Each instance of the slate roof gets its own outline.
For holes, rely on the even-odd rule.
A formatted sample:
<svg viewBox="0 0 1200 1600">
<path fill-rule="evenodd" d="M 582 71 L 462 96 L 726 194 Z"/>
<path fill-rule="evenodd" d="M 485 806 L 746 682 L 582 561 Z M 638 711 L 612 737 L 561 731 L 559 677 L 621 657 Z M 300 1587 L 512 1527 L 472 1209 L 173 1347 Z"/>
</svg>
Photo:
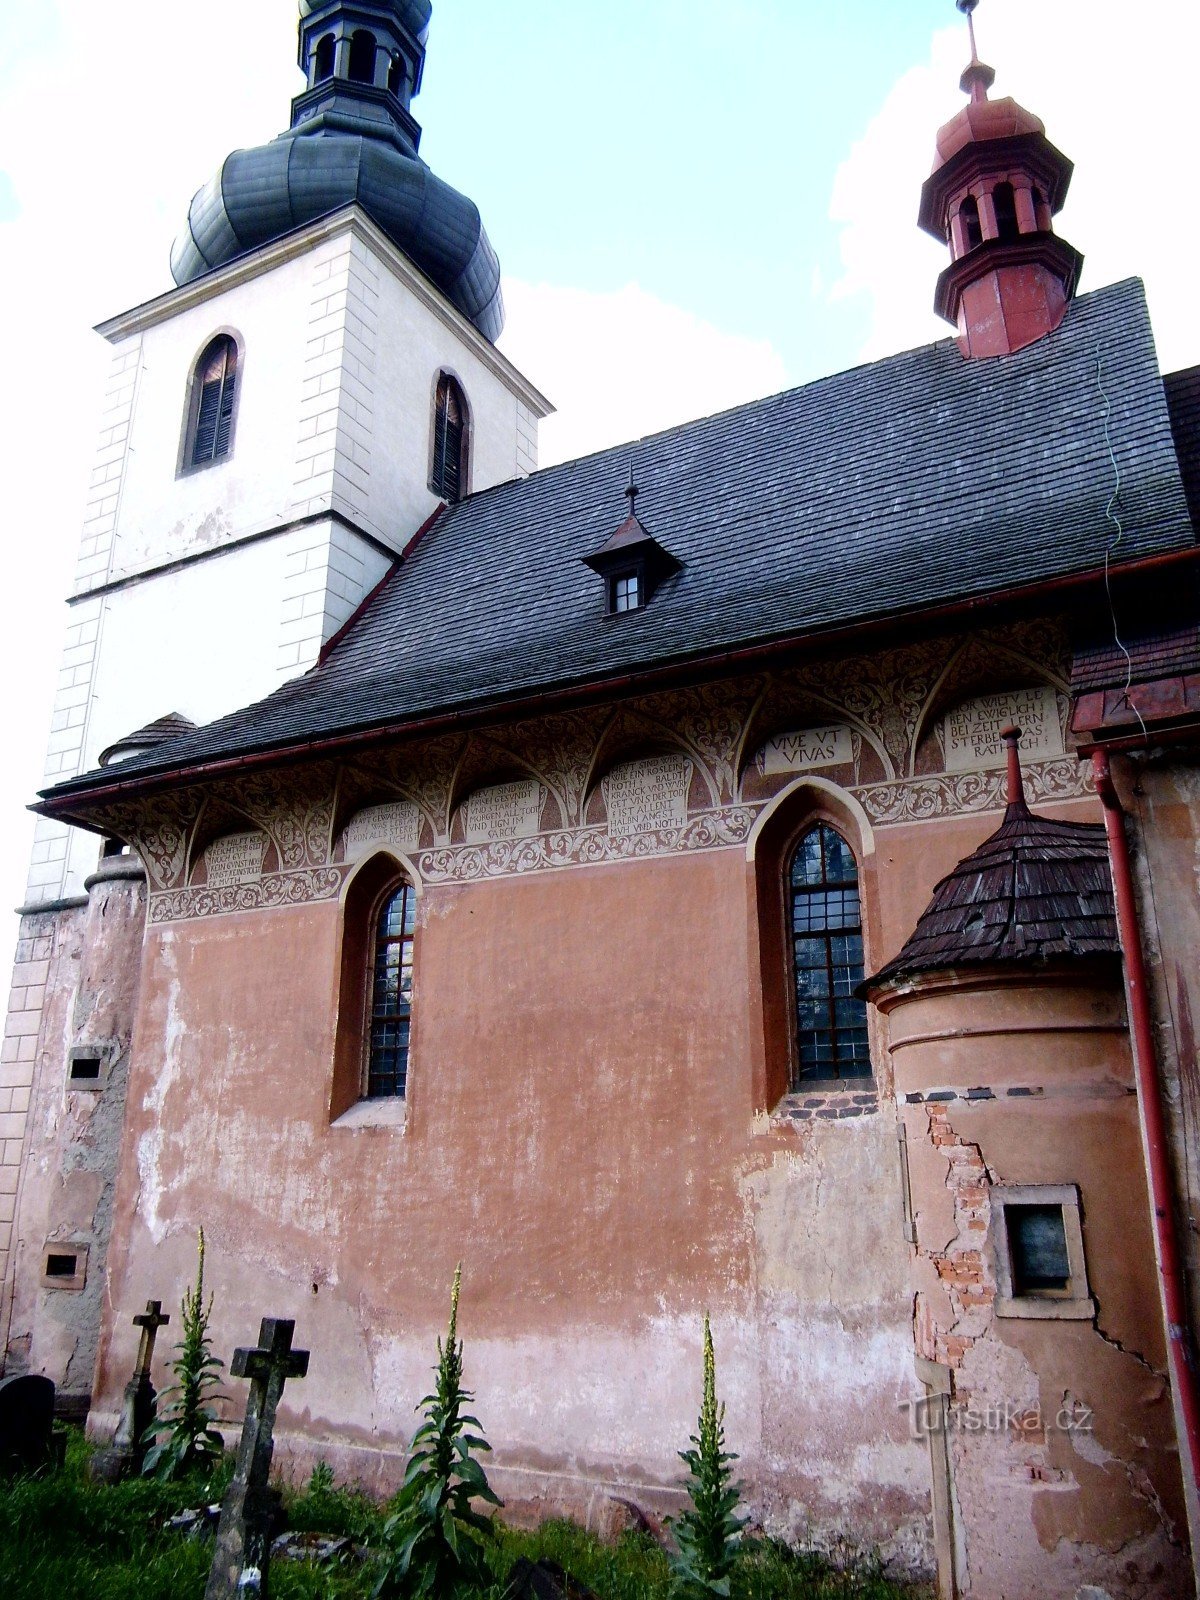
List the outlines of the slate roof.
<svg viewBox="0 0 1200 1600">
<path fill-rule="evenodd" d="M 1131 279 L 1078 299 L 1058 332 L 1005 359 L 965 361 L 953 340 L 941 341 L 485 491 L 446 511 L 319 665 L 264 700 L 122 765 L 122 780 L 183 766 L 480 708 L 769 641 L 792 640 L 1100 568 L 1113 534 L 1106 513 L 1114 478 L 1105 435 L 1105 395 L 1111 408 L 1110 437 L 1121 474 L 1125 562 L 1193 544 L 1142 285 Z M 619 516 L 632 455 L 641 489 L 638 513 L 650 532 L 683 564 L 641 611 L 606 617 L 602 582 L 579 559 L 602 544 Z M 113 780 L 111 773 L 73 779 L 48 793 L 58 799 Z"/>
<path fill-rule="evenodd" d="M 1104 824 L 1065 823 L 1038 817 L 1022 800 L 1009 804 L 1001 828 L 937 884 L 931 901 L 899 955 L 860 987 L 862 993 L 874 995 L 883 988 L 923 974 L 997 964 L 1035 964 L 1064 959 L 1117 957 L 1121 954 Z"/>
</svg>

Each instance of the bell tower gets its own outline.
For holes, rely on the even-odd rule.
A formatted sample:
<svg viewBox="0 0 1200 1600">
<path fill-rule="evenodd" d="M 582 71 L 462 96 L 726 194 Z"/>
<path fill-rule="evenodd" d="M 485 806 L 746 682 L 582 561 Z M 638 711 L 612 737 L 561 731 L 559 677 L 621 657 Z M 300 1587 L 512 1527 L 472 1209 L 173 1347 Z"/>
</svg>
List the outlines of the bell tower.
<svg viewBox="0 0 1200 1600">
<path fill-rule="evenodd" d="M 996 73 L 979 59 L 972 16 L 979 0 L 955 0 L 968 19 L 972 57 L 960 81 L 971 102 L 939 130 L 934 170 L 922 189 L 919 222 L 923 229 L 949 246 L 952 262 L 938 278 L 934 304 L 938 314 L 956 326 L 964 357 L 978 358 L 1012 354 L 1058 328 L 1076 289 L 1084 258 L 1053 231 L 1053 219 L 1064 203 L 1074 165 L 1047 140 L 1044 123 L 1010 98 L 989 99 Z"/>
</svg>

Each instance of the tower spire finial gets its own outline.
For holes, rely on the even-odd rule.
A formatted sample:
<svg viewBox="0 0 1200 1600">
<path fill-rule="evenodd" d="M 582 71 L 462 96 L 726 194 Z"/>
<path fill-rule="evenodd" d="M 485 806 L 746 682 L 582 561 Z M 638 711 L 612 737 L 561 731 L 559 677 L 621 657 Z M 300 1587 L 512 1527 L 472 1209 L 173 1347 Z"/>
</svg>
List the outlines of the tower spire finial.
<svg viewBox="0 0 1200 1600">
<path fill-rule="evenodd" d="M 974 12 L 980 0 L 956 0 L 957 7 L 967 18 L 971 51 L 971 59 L 960 80 L 960 86 L 964 92 L 969 93 L 974 104 L 987 100 L 988 92 L 995 80 L 995 71 L 979 59 L 974 23 Z"/>
</svg>

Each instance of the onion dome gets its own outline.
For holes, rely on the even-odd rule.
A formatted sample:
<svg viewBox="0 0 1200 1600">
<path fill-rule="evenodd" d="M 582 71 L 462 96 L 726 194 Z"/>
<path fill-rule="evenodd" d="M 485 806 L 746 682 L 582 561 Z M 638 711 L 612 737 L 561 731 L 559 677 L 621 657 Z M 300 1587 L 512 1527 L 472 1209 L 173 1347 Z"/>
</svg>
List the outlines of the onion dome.
<svg viewBox="0 0 1200 1600">
<path fill-rule="evenodd" d="M 1058 327 L 1075 292 L 1084 258 L 1054 233 L 1052 219 L 1064 204 L 1074 165 L 1049 142 L 1043 122 L 1010 98 L 989 100 L 996 73 L 977 57 L 973 20 L 977 0 L 958 0 L 971 22 L 971 60 L 960 81 L 971 102 L 938 131 L 933 172 L 921 190 L 920 227 L 949 246 L 953 262 L 938 278 L 934 309 L 957 327 L 963 354 L 974 357 L 1012 354 Z"/>
<path fill-rule="evenodd" d="M 504 323 L 499 264 L 474 203 L 432 174 L 418 154 L 421 131 L 409 108 L 422 83 L 431 0 L 300 0 L 299 59 L 308 87 L 293 101 L 291 128 L 269 145 L 234 152 L 191 202 L 187 225 L 172 249 L 172 275 L 179 286 L 350 203 L 357 203 L 376 224 L 489 340 L 498 338 Z"/>
<path fill-rule="evenodd" d="M 928 974 L 988 966 L 1045 965 L 1066 960 L 1113 961 L 1121 956 L 1106 836 L 1104 825 L 1058 822 L 1035 815 L 1026 804 L 1017 751 L 1020 733 L 1012 728 L 1004 734 L 1009 747 L 1008 805 L 1000 829 L 937 884 L 931 901 L 900 953 L 862 986 L 860 992 L 875 1000 L 882 990 Z"/>
</svg>

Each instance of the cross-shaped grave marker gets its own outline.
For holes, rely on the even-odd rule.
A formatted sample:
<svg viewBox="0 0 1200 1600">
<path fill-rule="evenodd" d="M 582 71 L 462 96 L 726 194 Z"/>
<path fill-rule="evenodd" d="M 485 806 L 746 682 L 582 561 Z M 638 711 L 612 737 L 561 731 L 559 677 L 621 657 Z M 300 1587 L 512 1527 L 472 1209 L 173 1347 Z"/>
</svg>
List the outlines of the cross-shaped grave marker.
<svg viewBox="0 0 1200 1600">
<path fill-rule="evenodd" d="M 170 1315 L 162 1313 L 162 1301 L 147 1301 L 146 1312 L 133 1316 L 133 1324 L 140 1329 L 140 1341 L 134 1372 L 124 1391 L 122 1410 L 111 1447 L 94 1457 L 91 1469 L 92 1475 L 104 1481 L 114 1482 L 140 1469 L 145 1450 L 145 1434 L 156 1415 L 156 1393 L 150 1375 L 158 1329 L 170 1323 Z"/>
<path fill-rule="evenodd" d="M 233 1478 L 222 1506 L 212 1566 L 204 1600 L 245 1600 L 249 1596 L 266 1597 L 271 1536 L 278 1497 L 269 1484 L 275 1414 L 287 1380 L 306 1376 L 310 1352 L 291 1349 L 295 1326 L 292 1320 L 263 1318 L 257 1348 L 237 1348 L 230 1366 L 231 1376 L 249 1378 L 251 1385 Z"/>
</svg>

